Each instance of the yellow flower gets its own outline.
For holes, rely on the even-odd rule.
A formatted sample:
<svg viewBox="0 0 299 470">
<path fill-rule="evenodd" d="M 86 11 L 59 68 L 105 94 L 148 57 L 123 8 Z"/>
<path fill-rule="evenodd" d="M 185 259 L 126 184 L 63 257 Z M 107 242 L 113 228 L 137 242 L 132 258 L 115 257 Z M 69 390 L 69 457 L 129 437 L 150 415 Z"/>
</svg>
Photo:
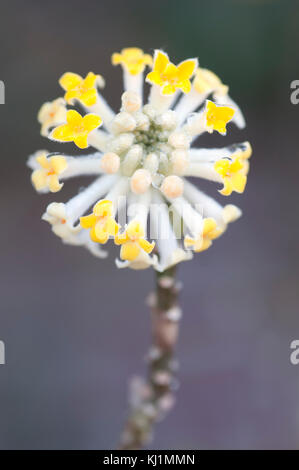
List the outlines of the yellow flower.
<svg viewBox="0 0 299 470">
<path fill-rule="evenodd" d="M 83 117 L 75 110 L 68 110 L 66 118 L 67 123 L 57 127 L 52 131 L 51 137 L 55 140 L 66 142 L 74 141 L 75 144 L 80 148 L 87 148 L 88 144 L 87 140 L 89 133 L 101 125 L 102 119 L 98 115 L 92 114 L 88 114 Z"/>
<path fill-rule="evenodd" d="M 120 258 L 123 260 L 132 261 L 136 259 L 140 253 L 141 250 L 144 250 L 147 254 L 151 253 L 156 243 L 151 243 L 145 239 L 145 233 L 143 228 L 139 221 L 131 221 L 128 226 L 124 233 L 120 235 L 115 237 L 115 242 L 117 245 L 121 245 Z"/>
<path fill-rule="evenodd" d="M 116 222 L 113 216 L 113 203 L 109 200 L 101 200 L 97 202 L 93 208 L 93 213 L 89 215 L 80 218 L 80 225 L 85 229 L 90 229 L 90 237 L 92 241 L 102 244 L 105 244 L 108 240 L 110 236 L 115 236 L 119 230 L 119 226 Z"/>
<path fill-rule="evenodd" d="M 112 64 L 115 65 L 122 64 L 127 71 L 132 75 L 136 75 L 142 73 L 147 65 L 152 66 L 152 57 L 148 54 L 144 54 L 142 49 L 133 47 L 131 48 L 126 48 L 122 49 L 121 53 L 113 53 L 112 58 Z"/>
<path fill-rule="evenodd" d="M 235 113 L 234 109 L 230 107 L 226 106 L 220 106 L 209 100 L 206 100 L 206 124 L 208 132 L 212 133 L 215 130 L 222 134 L 226 134 L 226 126 L 228 122 L 232 119 Z"/>
<path fill-rule="evenodd" d="M 41 135 L 47 136 L 50 128 L 62 123 L 65 122 L 66 118 L 67 110 L 65 106 L 65 102 L 63 98 L 59 98 L 51 102 L 47 102 L 43 104 L 39 111 L 38 116 L 38 120 L 41 125 Z"/>
<path fill-rule="evenodd" d="M 189 93 L 191 89 L 190 79 L 196 69 L 197 63 L 197 59 L 189 59 L 182 62 L 176 66 L 170 62 L 167 54 L 159 50 L 155 52 L 153 71 L 147 75 L 146 79 L 151 83 L 162 87 L 162 95 L 171 95 L 178 89 L 185 93 Z"/>
<path fill-rule="evenodd" d="M 217 225 L 216 221 L 212 218 L 205 218 L 203 222 L 203 231 L 197 239 L 191 238 L 193 237 L 186 236 L 184 242 L 186 248 L 191 247 L 196 252 L 201 252 L 207 250 L 212 244 L 212 240 L 216 239 L 223 233 L 223 229 L 220 229 Z"/>
<path fill-rule="evenodd" d="M 196 71 L 194 80 L 193 84 L 196 91 L 201 94 L 206 93 L 210 93 L 215 92 L 221 96 L 227 95 L 228 91 L 228 86 L 224 85 L 216 74 L 209 70 L 208 69 L 198 68 Z"/>
<path fill-rule="evenodd" d="M 97 91 L 96 86 L 97 80 L 103 78 L 91 72 L 88 73 L 85 79 L 79 75 L 71 72 L 67 72 L 58 80 L 61 86 L 66 92 L 64 97 L 67 103 L 73 104 L 74 98 L 80 101 L 87 106 L 91 106 L 95 104 L 97 100 Z"/>
<path fill-rule="evenodd" d="M 220 193 L 226 196 L 230 195 L 234 191 L 239 193 L 243 193 L 247 181 L 247 177 L 244 171 L 244 164 L 239 157 L 232 160 L 222 159 L 215 162 L 214 167 L 215 171 L 222 176 L 224 186 Z"/>
<path fill-rule="evenodd" d="M 32 182 L 34 186 L 37 191 L 42 190 L 48 188 L 52 192 L 58 192 L 62 188 L 63 184 L 59 183 L 58 177 L 67 167 L 67 162 L 65 157 L 57 155 L 47 158 L 45 152 L 42 152 L 37 155 L 36 160 L 41 168 L 33 171 L 31 178 Z"/>
</svg>

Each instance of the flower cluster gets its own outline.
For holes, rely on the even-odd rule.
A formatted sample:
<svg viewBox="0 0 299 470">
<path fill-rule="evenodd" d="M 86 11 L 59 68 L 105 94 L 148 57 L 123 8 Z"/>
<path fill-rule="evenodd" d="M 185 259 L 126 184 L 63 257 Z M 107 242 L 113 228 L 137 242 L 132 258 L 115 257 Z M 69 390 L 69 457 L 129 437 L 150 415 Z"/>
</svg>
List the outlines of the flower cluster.
<svg viewBox="0 0 299 470">
<path fill-rule="evenodd" d="M 59 142 L 72 142 L 81 149 L 94 147 L 94 153 L 76 156 L 39 151 L 29 157 L 28 165 L 33 170 L 31 180 L 38 192 L 59 192 L 67 178 L 84 175 L 95 175 L 95 180 L 66 203 L 54 202 L 48 206 L 43 217 L 52 227 L 53 232 L 66 243 L 84 246 L 97 256 L 103 257 L 107 254 L 101 247 L 111 239 L 120 247 L 120 257 L 115 261 L 118 267 L 144 268 L 151 266 L 160 271 L 192 257 L 192 253 L 206 250 L 226 229 L 229 223 L 241 216 L 241 210 L 232 204 L 222 205 L 198 189 L 186 177 L 200 177 L 223 185 L 219 192 L 226 197 L 233 192 L 242 193 L 245 189 L 252 147 L 246 142 L 221 148 L 196 148 L 192 146 L 195 139 L 205 132 L 225 135 L 228 123 L 233 122 L 240 128 L 246 126 L 241 111 L 228 95 L 228 88 L 213 72 L 199 67 L 196 59 L 188 59 L 175 66 L 164 51 L 156 50 L 153 58 L 138 48 L 127 48 L 112 55 L 112 64 L 122 66 L 124 77 L 124 92 L 121 97 L 120 111 L 116 114 L 107 103 L 100 92 L 106 83 L 102 77 L 91 72 L 84 78 L 77 74 L 68 72 L 58 80 L 65 93 L 64 97 L 44 104 L 38 115 L 42 135 Z M 143 103 L 144 69 L 151 66 L 145 80 L 151 85 L 147 102 Z M 82 114 L 66 106 L 81 105 Z"/>
</svg>

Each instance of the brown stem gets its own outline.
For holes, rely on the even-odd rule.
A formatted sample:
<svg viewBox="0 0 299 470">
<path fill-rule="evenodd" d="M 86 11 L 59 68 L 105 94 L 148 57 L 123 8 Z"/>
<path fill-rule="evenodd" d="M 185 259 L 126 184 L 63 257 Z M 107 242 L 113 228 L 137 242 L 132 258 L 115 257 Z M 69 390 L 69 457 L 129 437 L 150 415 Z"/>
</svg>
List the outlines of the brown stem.
<svg viewBox="0 0 299 470">
<path fill-rule="evenodd" d="M 171 268 L 161 273 L 157 273 L 156 292 L 150 295 L 149 302 L 151 309 L 153 343 L 148 356 L 148 374 L 147 381 L 137 377 L 131 382 L 130 405 L 129 414 L 121 438 L 119 449 L 127 450 L 140 449 L 146 445 L 152 436 L 153 428 L 156 422 L 160 421 L 171 408 L 174 402 L 174 392 L 176 364 L 174 360 L 174 350 L 177 342 L 179 322 L 181 314 L 177 301 L 179 288 L 175 281 L 175 268 Z"/>
</svg>

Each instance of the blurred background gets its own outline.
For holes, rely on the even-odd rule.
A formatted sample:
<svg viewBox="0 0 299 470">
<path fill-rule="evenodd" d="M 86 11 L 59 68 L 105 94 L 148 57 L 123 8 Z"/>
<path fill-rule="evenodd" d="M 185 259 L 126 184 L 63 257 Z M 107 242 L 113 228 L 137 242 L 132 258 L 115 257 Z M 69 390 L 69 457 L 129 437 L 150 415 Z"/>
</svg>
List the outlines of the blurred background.
<svg viewBox="0 0 299 470">
<path fill-rule="evenodd" d="M 198 56 L 201 66 L 211 68 L 230 86 L 231 94 L 244 111 L 248 126 L 243 132 L 231 126 L 227 138 L 210 136 L 202 138 L 201 145 L 219 146 L 250 139 L 254 150 L 247 190 L 244 194 L 230 197 L 229 201 L 240 206 L 245 214 L 209 250 L 180 266 L 178 274 L 184 285 L 180 298 L 184 313 L 177 353 L 180 361 L 178 400 L 170 415 L 158 426 L 151 449 L 282 449 L 299 447 L 299 367 L 290 364 L 290 342 L 299 338 L 298 290 L 299 286 L 298 147 L 299 107 L 290 103 L 290 82 L 299 78 L 299 3 L 295 0 L 171 0 L 144 2 L 132 0 L 27 2 L 12 0 L 1 2 L 0 33 L 0 78 L 6 84 L 6 104 L 0 106 L 1 178 L 0 210 L 2 221 L 1 233 L 0 338 L 6 344 L 6 365 L 0 366 L 0 449 L 109 449 L 115 447 L 126 413 L 128 379 L 132 374 L 145 372 L 144 356 L 150 341 L 150 318 L 144 299 L 155 283 L 153 272 L 119 271 L 114 264 L 114 254 L 101 262 L 83 249 L 63 245 L 40 218 L 50 200 L 65 201 L 87 181 L 70 181 L 58 196 L 38 196 L 32 188 L 26 157 L 38 148 L 58 149 L 40 137 L 36 116 L 41 104 L 62 94 L 57 80 L 66 70 L 84 74 L 91 70 L 102 74 L 107 80 L 105 95 L 118 110 L 122 85 L 121 69 L 110 66 L 110 55 L 124 47 L 138 46 L 149 52 L 156 48 L 165 49 L 175 63 L 188 57 Z M 208 188 L 217 197 L 216 185 Z"/>
</svg>

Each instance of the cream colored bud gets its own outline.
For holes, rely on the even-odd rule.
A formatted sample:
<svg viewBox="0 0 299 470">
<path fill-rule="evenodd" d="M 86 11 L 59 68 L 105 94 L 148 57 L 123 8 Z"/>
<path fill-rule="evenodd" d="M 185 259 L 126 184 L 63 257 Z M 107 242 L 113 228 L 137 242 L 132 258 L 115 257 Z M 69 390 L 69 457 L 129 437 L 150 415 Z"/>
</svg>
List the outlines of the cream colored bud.
<svg viewBox="0 0 299 470">
<path fill-rule="evenodd" d="M 144 106 L 143 107 L 143 111 L 149 118 L 153 120 L 156 117 L 157 113 L 156 109 L 152 106 L 152 105 L 148 104 Z"/>
<path fill-rule="evenodd" d="M 149 129 L 150 123 L 149 117 L 145 114 L 141 112 L 137 112 L 134 117 L 135 117 L 136 123 L 136 128 L 137 130 L 146 131 Z"/>
<path fill-rule="evenodd" d="M 122 96 L 122 106 L 124 110 L 125 111 L 129 113 L 133 113 L 137 112 L 140 108 L 142 103 L 140 98 L 138 94 L 132 91 L 126 91 Z"/>
<path fill-rule="evenodd" d="M 137 144 L 135 144 L 130 148 L 125 157 L 122 164 L 122 173 L 126 176 L 131 176 L 137 167 L 141 158 L 143 154 L 143 151 L 141 146 Z"/>
<path fill-rule="evenodd" d="M 171 154 L 172 172 L 178 175 L 182 175 L 187 167 L 189 162 L 188 158 L 188 154 L 186 150 L 180 149 L 175 149 Z"/>
<path fill-rule="evenodd" d="M 174 132 L 169 136 L 168 141 L 171 146 L 175 148 L 181 149 L 185 149 L 189 148 L 189 144 L 190 144 L 189 138 L 186 133 L 179 131 L 175 132 Z"/>
<path fill-rule="evenodd" d="M 116 173 L 119 169 L 120 165 L 120 159 L 119 157 L 116 153 L 110 152 L 104 154 L 101 160 L 100 164 L 101 168 L 105 173 L 112 174 Z"/>
<path fill-rule="evenodd" d="M 146 192 L 150 186 L 152 181 L 150 172 L 148 170 L 144 169 L 137 169 L 131 178 L 130 182 L 131 190 L 136 194 L 142 194 Z"/>
<path fill-rule="evenodd" d="M 136 126 L 136 122 L 133 116 L 127 112 L 119 112 L 114 118 L 111 123 L 110 127 L 112 132 L 116 134 L 118 134 L 122 132 L 130 132 L 134 130 Z"/>
<path fill-rule="evenodd" d="M 167 174 L 169 171 L 169 160 L 167 154 L 161 151 L 159 154 L 159 172 L 163 174 Z"/>
<path fill-rule="evenodd" d="M 156 118 L 156 123 L 166 130 L 171 130 L 177 127 L 177 117 L 176 112 L 172 110 L 168 110 L 160 115 Z"/>
<path fill-rule="evenodd" d="M 170 175 L 172 176 L 167 176 L 164 180 L 161 187 L 161 190 L 166 197 L 171 198 L 171 199 L 176 198 L 182 195 L 184 187 L 183 180 L 179 177 L 175 175 Z"/>
<path fill-rule="evenodd" d="M 223 219 L 226 224 L 237 220 L 242 214 L 242 212 L 237 206 L 230 204 L 224 207 L 222 211 L 222 215 Z"/>
<path fill-rule="evenodd" d="M 122 153 L 130 147 L 131 147 L 134 141 L 134 135 L 131 133 L 123 133 L 111 140 L 109 150 L 118 154 Z"/>
<path fill-rule="evenodd" d="M 183 127 L 186 133 L 190 135 L 191 136 L 195 136 L 202 133 L 205 129 L 206 125 L 205 124 L 205 113 L 195 113 L 188 118 L 187 122 Z"/>
<path fill-rule="evenodd" d="M 145 161 L 144 162 L 144 168 L 146 169 L 152 174 L 157 172 L 159 165 L 159 159 L 156 153 L 149 153 L 146 157 Z"/>
</svg>

